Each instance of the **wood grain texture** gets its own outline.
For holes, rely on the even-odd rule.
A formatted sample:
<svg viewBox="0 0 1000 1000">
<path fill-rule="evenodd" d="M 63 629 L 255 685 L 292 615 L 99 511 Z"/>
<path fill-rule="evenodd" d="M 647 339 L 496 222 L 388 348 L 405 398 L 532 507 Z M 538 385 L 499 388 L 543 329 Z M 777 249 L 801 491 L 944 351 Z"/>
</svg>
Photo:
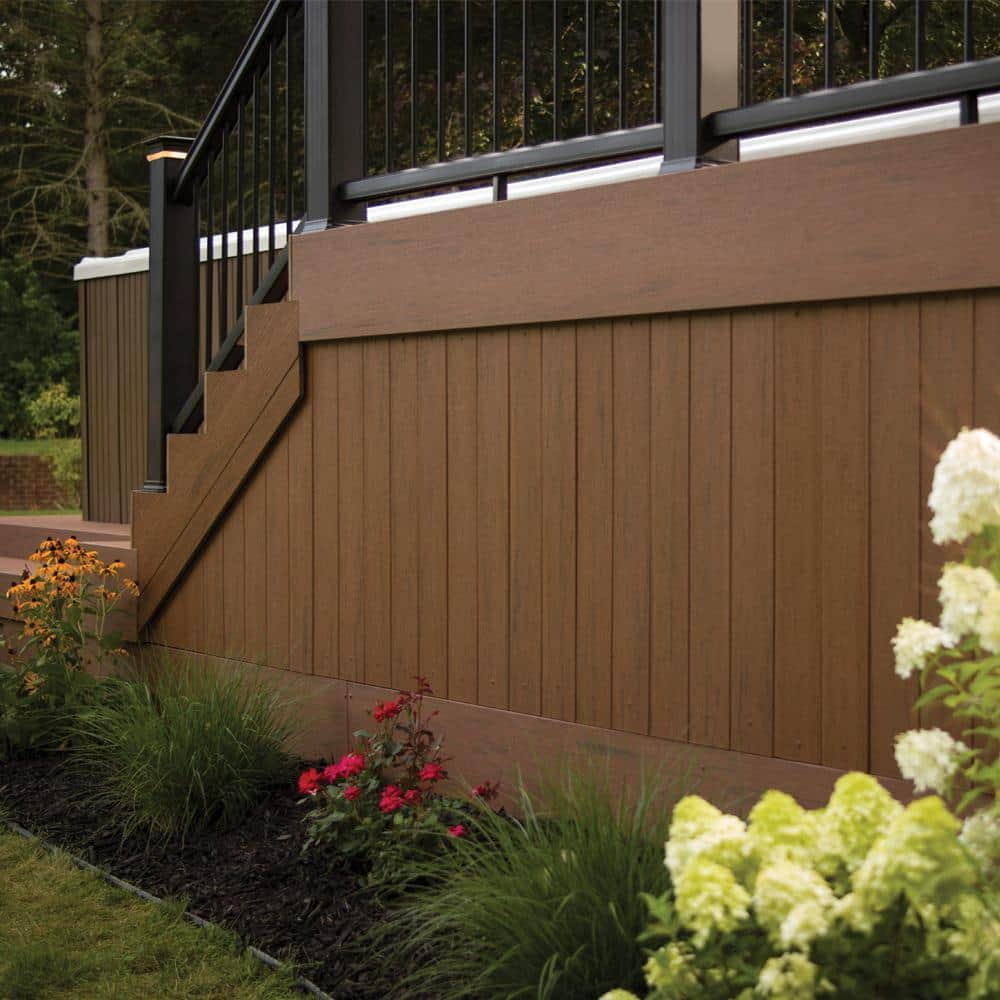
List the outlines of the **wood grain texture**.
<svg viewBox="0 0 1000 1000">
<path fill-rule="evenodd" d="M 380 339 L 364 343 L 364 409 L 362 426 L 355 431 L 363 437 L 364 508 L 363 541 L 365 650 L 365 679 L 368 684 L 391 684 L 390 631 L 391 585 L 390 504 L 390 390 L 389 341 Z"/>
<path fill-rule="evenodd" d="M 338 416 L 339 556 L 339 628 L 338 677 L 363 681 L 365 658 L 364 583 L 364 453 L 363 449 L 364 395 L 363 344 L 355 342 L 344 346 L 340 353 L 338 364 Z"/>
<path fill-rule="evenodd" d="M 288 506 L 289 644 L 288 665 L 291 670 L 310 674 L 313 669 L 313 597 L 315 589 L 314 566 L 315 555 L 313 506 L 314 500 L 313 475 L 313 424 L 310 400 L 308 396 L 290 421 L 287 433 L 288 445 Z"/>
<path fill-rule="evenodd" d="M 211 546 L 194 563 L 157 622 L 159 641 L 181 648 L 216 649 L 220 565 L 224 631 L 238 630 L 237 655 L 285 666 L 273 637 L 283 633 L 292 670 L 336 676 L 360 693 L 391 692 L 430 672 L 434 689 L 471 708 L 467 719 L 525 719 L 596 727 L 585 741 L 685 741 L 716 760 L 795 761 L 825 765 L 824 776 L 858 766 L 893 775 L 892 737 L 909 724 L 914 688 L 894 677 L 888 640 L 906 614 L 936 614 L 936 567 L 926 539 L 926 492 L 939 452 L 962 423 L 1000 421 L 1000 401 L 994 382 L 1000 295 L 984 293 L 836 303 L 319 343 L 306 351 L 307 398 L 221 521 L 221 555 Z M 276 590 L 303 587 L 274 566 L 308 563 L 312 531 L 313 598 L 283 606 Z M 296 612 L 313 644 L 313 663 L 294 657 Z M 798 773 L 780 761 L 758 767 L 777 776 Z M 348 718 L 369 706 L 353 703 Z"/>
<path fill-rule="evenodd" d="M 543 507 L 542 492 L 542 338 L 538 328 L 518 328 L 509 333 L 510 427 L 510 551 L 509 572 L 510 628 L 509 643 L 510 669 L 510 706 L 512 710 L 535 715 L 540 713 L 542 677 L 547 666 L 542 659 L 542 532 Z"/>
<path fill-rule="evenodd" d="M 933 479 L 934 469 L 945 447 L 963 427 L 972 426 L 974 384 L 974 300 L 970 295 L 921 297 L 920 304 L 921 439 L 921 484 L 922 508 L 920 613 L 923 618 L 934 621 L 939 619 L 938 581 L 944 562 L 961 560 L 963 552 L 959 545 L 936 546 L 928 528 L 930 513 L 926 505 Z M 936 704 L 921 710 L 921 725 L 944 728 L 958 738 L 962 729 L 945 706 Z"/>
<path fill-rule="evenodd" d="M 821 327 L 822 514 L 820 524 L 822 621 L 820 639 L 822 675 L 821 763 L 844 769 L 865 769 L 868 761 L 868 612 L 869 608 L 868 519 L 868 316 L 866 303 L 827 307 L 824 311 Z"/>
<path fill-rule="evenodd" d="M 308 395 L 313 421 L 314 553 L 313 633 L 314 672 L 329 677 L 339 676 L 339 592 L 340 570 L 339 423 L 339 351 L 334 345 L 317 345 L 309 354 L 307 362 Z"/>
<path fill-rule="evenodd" d="M 579 324 L 577 335 L 578 466 L 577 493 L 578 524 L 582 525 L 577 537 L 576 646 L 577 682 L 576 720 L 588 725 L 610 727 L 612 695 L 611 603 L 607 594 L 607 582 L 612 579 L 614 562 L 613 480 L 613 333 L 609 323 Z"/>
<path fill-rule="evenodd" d="M 920 616 L 920 555 L 922 522 L 927 514 L 921 497 L 920 458 L 920 359 L 919 302 L 914 299 L 873 302 L 870 308 L 870 437 L 869 482 L 871 514 L 870 525 L 870 737 L 869 765 L 879 774 L 898 775 L 893 749 L 895 735 L 913 727 L 918 721 L 911 708 L 919 695 L 918 677 L 904 681 L 895 674 L 890 641 L 903 618 Z"/>
<path fill-rule="evenodd" d="M 622 320 L 613 325 L 613 523 L 614 561 L 612 579 L 612 727 L 636 733 L 649 732 L 649 672 L 650 600 L 649 583 L 650 541 L 649 439 L 650 423 L 650 320 Z"/>
<path fill-rule="evenodd" d="M 728 748 L 730 737 L 730 611 L 731 399 L 731 317 L 725 312 L 691 317 L 691 369 L 690 384 L 692 420 L 690 430 L 690 588 L 689 713 L 690 739 L 695 743 Z"/>
<path fill-rule="evenodd" d="M 418 422 L 417 430 L 418 480 L 416 499 L 419 512 L 418 541 L 418 653 L 419 673 L 441 697 L 447 697 L 447 622 L 448 618 L 447 557 L 447 378 L 445 337 L 420 338 L 417 344 Z"/>
<path fill-rule="evenodd" d="M 474 333 L 465 332 L 446 337 L 448 465 L 447 501 L 448 517 L 448 691 L 451 699 L 466 702 L 476 702 L 478 688 L 477 503 L 477 338 Z"/>
<path fill-rule="evenodd" d="M 419 469 L 418 428 L 417 342 L 414 337 L 390 340 L 391 401 L 391 500 L 391 684 L 398 688 L 407 688 L 420 671 L 419 652 L 419 509 L 417 499 Z"/>
<path fill-rule="evenodd" d="M 576 488 L 577 476 L 576 329 L 571 325 L 563 325 L 543 332 L 542 339 L 541 431 L 542 629 L 541 715 L 574 722 L 576 715 L 576 601 L 577 579 L 576 556 L 577 534 Z"/>
<path fill-rule="evenodd" d="M 730 743 L 732 749 L 769 756 L 773 749 L 774 651 L 774 553 L 775 371 L 773 310 L 752 310 L 734 314 L 732 336 L 732 439 L 731 528 L 732 564 L 730 655 L 731 706 Z"/>
<path fill-rule="evenodd" d="M 965 289 L 1000 286 L 1000 183 L 993 166 L 1000 158 L 1000 125 L 990 124 L 732 165 L 362 226 L 345 226 L 291 239 L 292 297 L 302 301 L 302 338 L 321 339 L 514 325 Z M 379 295 L 371 295 L 372 274 L 380 277 Z M 837 211 L 830 212 L 829 192 L 837 192 Z M 915 205 L 934 205 L 934 211 L 913 211 Z M 964 165 L 958 183 L 955 163 Z"/>
<path fill-rule="evenodd" d="M 777 311 L 775 334 L 775 522 L 777 527 L 775 542 L 775 626 L 774 755 L 818 764 L 821 756 L 822 676 L 820 637 L 822 633 L 822 545 L 820 529 L 822 514 L 821 408 L 822 386 L 820 316 L 816 311 L 788 308 Z"/>
<path fill-rule="evenodd" d="M 685 315 L 652 319 L 651 334 L 651 590 L 650 734 L 679 741 L 689 738 L 689 650 L 690 494 L 690 317 Z"/>
<path fill-rule="evenodd" d="M 479 333 L 477 351 L 477 504 L 478 704 L 505 709 L 509 703 L 509 412 L 508 333 L 504 332 Z"/>
</svg>

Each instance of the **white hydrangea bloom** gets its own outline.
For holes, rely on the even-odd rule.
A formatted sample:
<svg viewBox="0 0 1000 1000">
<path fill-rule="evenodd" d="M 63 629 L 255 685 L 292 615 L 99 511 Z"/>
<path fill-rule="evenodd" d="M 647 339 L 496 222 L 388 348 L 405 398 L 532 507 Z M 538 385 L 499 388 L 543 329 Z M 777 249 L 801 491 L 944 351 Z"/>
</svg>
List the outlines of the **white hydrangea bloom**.
<svg viewBox="0 0 1000 1000">
<path fill-rule="evenodd" d="M 769 865 L 759 873 L 754 887 L 753 904 L 758 921 L 783 948 L 799 948 L 807 951 L 810 942 L 828 929 L 836 898 L 827 881 L 813 869 L 786 859 L 780 859 Z"/>
<path fill-rule="evenodd" d="M 994 654 L 1000 653 L 1000 587 L 989 594 L 983 604 L 975 629 L 979 637 L 980 645 L 987 651 Z"/>
<path fill-rule="evenodd" d="M 906 679 L 914 672 L 922 669 L 928 656 L 933 655 L 943 648 L 952 648 L 955 644 L 954 637 L 941 628 L 925 621 L 907 617 L 898 625 L 896 634 L 891 641 L 895 657 L 895 671 L 901 678 Z"/>
<path fill-rule="evenodd" d="M 771 997 L 777 1000 L 811 1000 L 816 996 L 818 968 L 803 955 L 795 952 L 768 959 L 760 971 L 755 991 L 758 995 Z"/>
<path fill-rule="evenodd" d="M 1000 523 L 1000 439 L 985 429 L 964 430 L 947 446 L 936 467 L 928 504 L 934 514 L 930 524 L 935 543 L 962 542 L 971 535 L 976 535 L 987 525 Z"/>
<path fill-rule="evenodd" d="M 950 636 L 960 637 L 976 631 L 987 602 L 1000 588 L 994 576 L 984 568 L 952 563 L 946 565 L 939 581 L 940 599 L 942 605 L 941 626 Z"/>
<path fill-rule="evenodd" d="M 912 730 L 897 736 L 895 750 L 896 761 L 904 777 L 914 782 L 916 792 L 930 791 L 943 793 L 958 767 L 959 755 L 967 751 L 968 747 L 939 728 L 919 730 Z"/>
<path fill-rule="evenodd" d="M 675 807 L 665 853 L 667 866 L 675 883 L 694 859 L 703 857 L 736 871 L 741 869 L 750 852 L 745 823 L 737 817 L 723 813 L 705 800 L 697 796 L 686 796 Z"/>
<path fill-rule="evenodd" d="M 982 868 L 988 869 L 1000 862 L 1000 815 L 983 810 L 966 819 L 958 838 Z"/>
</svg>

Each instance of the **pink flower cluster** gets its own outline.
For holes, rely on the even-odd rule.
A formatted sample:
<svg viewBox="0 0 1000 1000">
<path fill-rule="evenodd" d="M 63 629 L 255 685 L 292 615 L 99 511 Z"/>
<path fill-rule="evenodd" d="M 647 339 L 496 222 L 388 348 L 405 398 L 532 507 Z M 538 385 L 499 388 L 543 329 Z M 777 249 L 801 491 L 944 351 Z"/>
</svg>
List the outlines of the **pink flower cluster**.
<svg viewBox="0 0 1000 1000">
<path fill-rule="evenodd" d="M 309 768 L 300 775 L 298 781 L 298 789 L 301 794 L 316 795 L 323 784 L 333 784 L 339 780 L 352 778 L 363 772 L 365 768 L 365 758 L 359 753 L 349 753 L 341 758 L 338 763 L 329 765 L 321 772 L 315 768 Z M 344 792 L 345 798 L 353 800 L 359 797 L 360 789 L 353 784 L 346 787 Z"/>
</svg>

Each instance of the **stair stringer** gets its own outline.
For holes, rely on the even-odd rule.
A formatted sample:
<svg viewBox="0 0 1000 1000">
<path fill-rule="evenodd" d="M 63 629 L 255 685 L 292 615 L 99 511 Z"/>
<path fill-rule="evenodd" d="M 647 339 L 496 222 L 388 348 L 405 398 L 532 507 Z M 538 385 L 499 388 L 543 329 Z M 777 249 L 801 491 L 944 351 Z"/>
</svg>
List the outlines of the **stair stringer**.
<svg viewBox="0 0 1000 1000">
<path fill-rule="evenodd" d="M 303 396 L 303 364 L 298 338 L 298 304 L 291 301 L 247 307 L 245 333 L 245 369 L 212 374 L 206 385 L 203 428 L 196 434 L 167 436 L 167 493 L 157 494 L 138 491 L 133 495 L 132 544 L 138 554 L 138 626 L 141 630 L 151 620 L 256 466 L 259 460 Z"/>
</svg>

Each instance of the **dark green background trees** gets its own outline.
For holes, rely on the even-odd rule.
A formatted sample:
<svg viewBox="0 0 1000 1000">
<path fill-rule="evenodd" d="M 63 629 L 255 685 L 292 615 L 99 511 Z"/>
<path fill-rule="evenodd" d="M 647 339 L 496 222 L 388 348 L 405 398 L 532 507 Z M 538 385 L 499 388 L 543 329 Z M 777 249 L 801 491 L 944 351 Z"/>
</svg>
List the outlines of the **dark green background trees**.
<svg viewBox="0 0 1000 1000">
<path fill-rule="evenodd" d="M 23 403 L 48 382 L 63 380 L 75 387 L 78 375 L 72 266 L 83 256 L 112 254 L 146 242 L 147 200 L 143 139 L 166 132 L 193 135 L 224 81 L 263 5 L 263 0 L 218 0 L 200 3 L 171 0 L 0 0 L 0 393 L 0 437 L 23 433 Z"/>
</svg>

